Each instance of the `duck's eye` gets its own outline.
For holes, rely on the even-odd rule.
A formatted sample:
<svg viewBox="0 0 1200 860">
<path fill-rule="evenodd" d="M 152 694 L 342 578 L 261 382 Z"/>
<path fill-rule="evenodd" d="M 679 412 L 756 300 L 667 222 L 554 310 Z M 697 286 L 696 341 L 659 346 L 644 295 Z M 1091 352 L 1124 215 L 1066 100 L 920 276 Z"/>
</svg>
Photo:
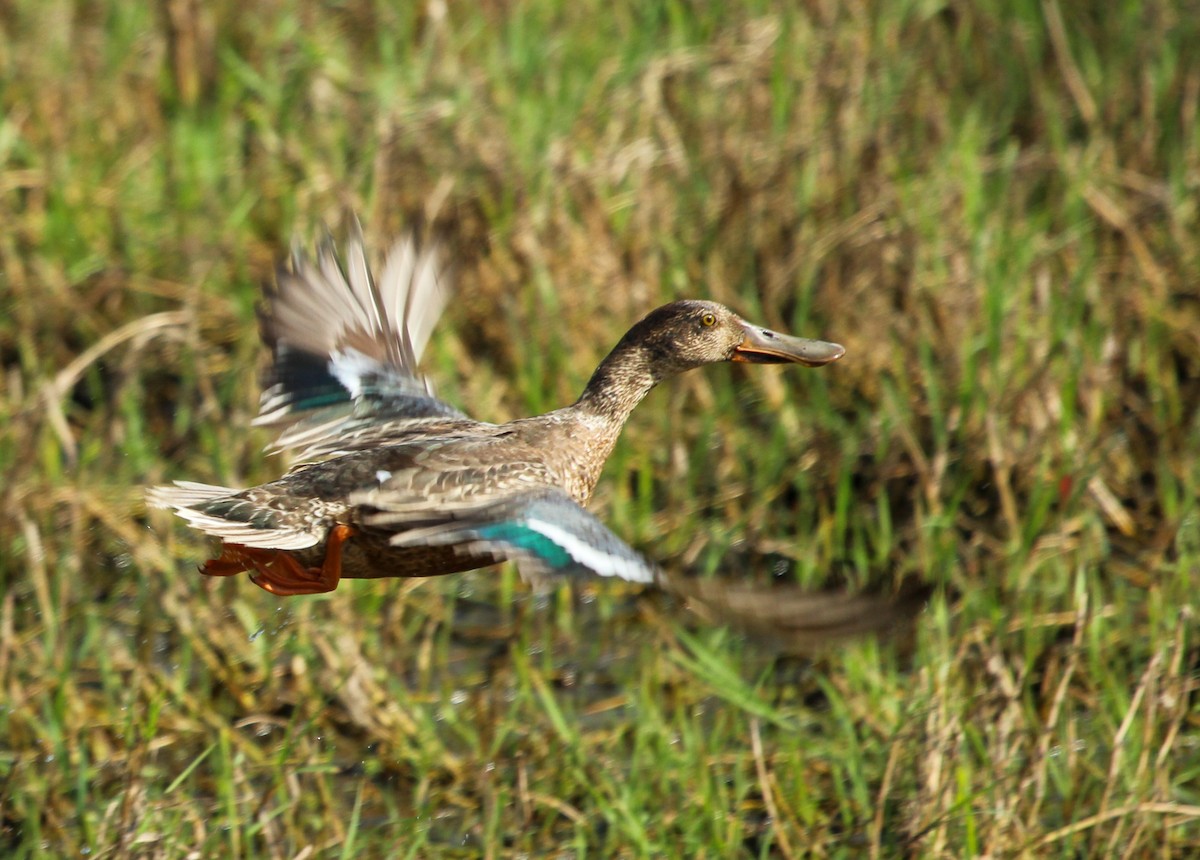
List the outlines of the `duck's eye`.
<svg viewBox="0 0 1200 860">
<path fill-rule="evenodd" d="M 716 322 L 716 316 L 711 312 L 705 312 L 701 317 L 701 322 L 703 326 L 708 327 L 714 326 Z"/>
</svg>

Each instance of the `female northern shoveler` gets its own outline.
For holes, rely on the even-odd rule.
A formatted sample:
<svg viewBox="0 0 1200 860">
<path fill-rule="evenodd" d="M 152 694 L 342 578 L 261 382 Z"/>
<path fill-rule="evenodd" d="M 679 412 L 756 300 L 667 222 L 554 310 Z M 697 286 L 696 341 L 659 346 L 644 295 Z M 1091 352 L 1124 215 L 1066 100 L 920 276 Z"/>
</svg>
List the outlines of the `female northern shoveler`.
<svg viewBox="0 0 1200 860">
<path fill-rule="evenodd" d="M 395 245 L 377 282 L 369 272 L 360 233 L 349 240 L 344 268 L 329 239 L 320 246 L 315 264 L 296 252 L 269 293 L 262 319 L 263 336 L 273 358 L 256 424 L 285 425 L 274 449 L 299 450 L 302 462 L 277 480 L 244 490 L 187 482 L 148 491 L 151 504 L 176 511 L 188 524 L 223 540 L 223 554 L 203 565 L 202 573 L 219 577 L 249 571 L 255 584 L 279 596 L 331 592 L 342 578 L 413 577 L 465 571 L 511 558 L 528 578 L 580 571 L 638 582 L 666 584 L 662 572 L 627 545 L 584 508 L 621 429 L 636 404 L 660 381 L 692 368 L 723 361 L 818 366 L 838 360 L 845 351 L 837 344 L 788 336 L 747 323 L 724 306 L 709 301 L 679 300 L 654 310 L 630 330 L 602 362 L 575 404 L 540 416 L 497 425 L 473 420 L 433 395 L 414 368 L 447 299 L 447 282 L 436 248 L 421 248 L 410 238 Z"/>
</svg>

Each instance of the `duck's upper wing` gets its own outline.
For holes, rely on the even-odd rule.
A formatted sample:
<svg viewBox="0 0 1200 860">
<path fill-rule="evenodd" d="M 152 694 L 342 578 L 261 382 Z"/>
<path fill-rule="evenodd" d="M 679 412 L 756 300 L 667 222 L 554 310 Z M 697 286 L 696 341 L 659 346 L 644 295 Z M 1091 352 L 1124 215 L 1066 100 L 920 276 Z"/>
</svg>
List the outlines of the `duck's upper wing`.
<svg viewBox="0 0 1200 860">
<path fill-rule="evenodd" d="M 464 498 L 457 504 L 443 504 L 435 510 L 417 502 L 407 502 L 385 491 L 351 500 L 376 509 L 364 519 L 367 525 L 394 531 L 391 542 L 395 546 L 454 546 L 465 554 L 487 554 L 516 561 L 526 579 L 537 581 L 562 575 L 581 574 L 618 578 L 637 583 L 658 583 L 662 577 L 660 570 L 609 530 L 598 518 L 591 514 L 560 489 L 542 488 L 497 499 Z"/>
<path fill-rule="evenodd" d="M 294 247 L 289 265 L 281 267 L 261 313 L 262 337 L 272 355 L 255 424 L 284 427 L 272 450 L 299 449 L 306 460 L 355 446 L 354 440 L 379 435 L 372 429 L 386 426 L 391 434 L 401 434 L 426 423 L 467 418 L 459 411 L 435 396 L 415 367 L 449 296 L 449 276 L 435 244 L 419 245 L 411 234 L 398 241 L 388 254 L 379 279 L 369 269 L 360 228 L 356 224 L 340 258 L 329 236 L 319 244 L 315 261 Z"/>
</svg>

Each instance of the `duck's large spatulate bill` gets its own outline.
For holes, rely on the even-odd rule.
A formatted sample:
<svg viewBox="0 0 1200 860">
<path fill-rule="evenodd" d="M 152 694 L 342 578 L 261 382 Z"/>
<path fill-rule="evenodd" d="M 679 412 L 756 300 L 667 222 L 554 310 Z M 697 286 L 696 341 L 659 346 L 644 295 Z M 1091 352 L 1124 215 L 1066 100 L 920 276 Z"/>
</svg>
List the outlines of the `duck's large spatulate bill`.
<svg viewBox="0 0 1200 860">
<path fill-rule="evenodd" d="M 744 339 L 734 352 L 732 360 L 736 362 L 764 364 L 794 363 L 812 367 L 822 366 L 837 360 L 845 354 L 845 348 L 838 344 L 783 334 L 743 322 Z"/>
</svg>

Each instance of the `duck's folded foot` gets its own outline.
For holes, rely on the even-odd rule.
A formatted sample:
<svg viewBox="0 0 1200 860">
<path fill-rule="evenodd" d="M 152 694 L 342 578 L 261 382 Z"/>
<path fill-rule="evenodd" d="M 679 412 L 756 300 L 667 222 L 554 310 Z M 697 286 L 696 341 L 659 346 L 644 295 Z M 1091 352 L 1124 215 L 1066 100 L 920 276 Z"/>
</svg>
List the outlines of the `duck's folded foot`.
<svg viewBox="0 0 1200 860">
<path fill-rule="evenodd" d="M 199 573 L 208 576 L 229 576 L 238 574 L 255 568 L 255 564 L 249 556 L 253 553 L 274 553 L 274 551 L 255 550 L 238 545 L 227 544 L 222 547 L 222 554 L 217 558 L 209 560 L 199 567 Z"/>
<path fill-rule="evenodd" d="M 256 585 L 277 596 L 291 596 L 327 593 L 336 589 L 341 577 L 342 559 L 341 546 L 355 531 L 348 525 L 337 525 L 330 531 L 324 562 L 321 567 L 303 567 L 293 555 L 285 551 L 226 544 L 221 556 L 206 563 L 201 569 L 202 574 L 213 576 L 225 576 L 252 570 L 250 578 Z"/>
</svg>

